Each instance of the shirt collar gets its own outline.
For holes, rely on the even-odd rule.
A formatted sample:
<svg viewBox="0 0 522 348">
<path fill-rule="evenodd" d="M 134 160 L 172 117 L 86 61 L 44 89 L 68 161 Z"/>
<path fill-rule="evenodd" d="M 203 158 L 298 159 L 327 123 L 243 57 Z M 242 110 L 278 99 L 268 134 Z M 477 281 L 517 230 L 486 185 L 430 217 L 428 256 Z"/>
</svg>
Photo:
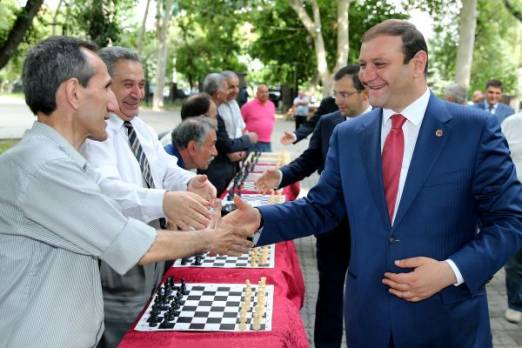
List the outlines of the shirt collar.
<svg viewBox="0 0 522 348">
<path fill-rule="evenodd" d="M 427 87 L 426 90 L 421 97 L 416 100 L 405 108 L 400 114 L 404 116 L 409 122 L 413 123 L 417 128 L 421 124 L 425 114 L 428 104 L 430 97 L 430 91 Z M 392 116 L 398 113 L 390 109 L 385 108 L 383 111 L 383 125 L 389 120 L 391 116 Z"/>
<path fill-rule="evenodd" d="M 87 163 L 85 158 L 58 132 L 53 128 L 39 121 L 35 121 L 32 127 L 27 133 L 37 136 L 43 136 L 48 138 L 62 150 L 66 154 L 83 169 Z"/>
</svg>

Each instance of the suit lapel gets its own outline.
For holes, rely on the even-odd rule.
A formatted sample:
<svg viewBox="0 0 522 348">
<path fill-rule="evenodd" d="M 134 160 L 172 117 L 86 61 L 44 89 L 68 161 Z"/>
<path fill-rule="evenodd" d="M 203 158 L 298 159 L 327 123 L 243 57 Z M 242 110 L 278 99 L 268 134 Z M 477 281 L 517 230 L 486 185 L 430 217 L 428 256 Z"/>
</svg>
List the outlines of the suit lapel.
<svg viewBox="0 0 522 348">
<path fill-rule="evenodd" d="M 442 150 L 449 136 L 451 136 L 451 128 L 449 122 L 452 118 L 443 103 L 435 97 L 431 95 L 426 112 L 419 133 L 410 165 L 396 216 L 394 222 L 394 226 L 398 225 L 407 212 L 422 186 L 428 177 Z"/>
<path fill-rule="evenodd" d="M 362 126 L 360 148 L 361 154 L 369 184 L 377 209 L 385 226 L 390 227 L 390 223 L 384 193 L 383 178 L 382 173 L 381 148 L 382 109 L 376 109 L 365 116 L 367 122 Z"/>
</svg>

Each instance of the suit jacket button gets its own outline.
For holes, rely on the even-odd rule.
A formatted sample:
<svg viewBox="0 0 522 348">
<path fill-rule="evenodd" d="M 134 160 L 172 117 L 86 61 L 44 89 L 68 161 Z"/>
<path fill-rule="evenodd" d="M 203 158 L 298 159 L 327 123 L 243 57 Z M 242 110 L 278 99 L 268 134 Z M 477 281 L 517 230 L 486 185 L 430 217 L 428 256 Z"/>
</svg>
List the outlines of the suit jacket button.
<svg viewBox="0 0 522 348">
<path fill-rule="evenodd" d="M 394 244 L 399 242 L 400 241 L 392 236 L 390 237 L 389 238 L 389 242 L 390 244 Z"/>
</svg>

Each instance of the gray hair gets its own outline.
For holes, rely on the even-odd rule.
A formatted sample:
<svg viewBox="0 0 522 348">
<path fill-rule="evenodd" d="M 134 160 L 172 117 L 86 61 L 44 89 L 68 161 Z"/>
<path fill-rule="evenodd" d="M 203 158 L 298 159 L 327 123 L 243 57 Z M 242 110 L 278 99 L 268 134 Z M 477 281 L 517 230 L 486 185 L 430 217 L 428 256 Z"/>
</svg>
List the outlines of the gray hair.
<svg viewBox="0 0 522 348">
<path fill-rule="evenodd" d="M 174 146 L 179 149 L 186 149 L 190 141 L 194 140 L 200 147 L 204 142 L 211 130 L 217 131 L 217 126 L 214 120 L 204 116 L 200 116 L 198 117 L 188 118 L 178 125 L 171 133 L 173 147 Z"/>
<path fill-rule="evenodd" d="M 98 54 L 103 61 L 106 65 L 109 73 L 113 77 L 114 67 L 118 60 L 130 60 L 141 64 L 141 62 L 138 54 L 132 50 L 127 48 L 116 46 L 111 47 L 106 47 L 100 50 L 99 50 Z"/>
<path fill-rule="evenodd" d="M 205 78 L 203 82 L 203 91 L 208 94 L 212 96 L 226 83 L 225 76 L 219 73 L 209 73 Z"/>
<path fill-rule="evenodd" d="M 87 62 L 87 58 L 82 48 L 94 52 L 98 49 L 94 43 L 69 37 L 57 36 L 59 37 L 52 37 L 42 41 L 30 50 L 24 62 L 22 77 L 24 91 L 26 103 L 34 114 L 41 112 L 48 116 L 56 110 L 56 91 L 63 82 L 72 78 L 77 78 L 81 86 L 86 87 L 90 79 L 95 73 L 94 68 Z"/>
<path fill-rule="evenodd" d="M 234 78 L 239 79 L 238 75 L 233 71 L 229 70 L 226 70 L 220 73 L 224 76 L 224 77 L 226 81 L 228 81 Z"/>
<path fill-rule="evenodd" d="M 451 97 L 455 103 L 464 104 L 466 103 L 466 100 L 467 90 L 459 84 L 454 83 L 449 85 L 445 88 L 444 98 L 447 99 L 449 98 L 447 97 Z"/>
</svg>

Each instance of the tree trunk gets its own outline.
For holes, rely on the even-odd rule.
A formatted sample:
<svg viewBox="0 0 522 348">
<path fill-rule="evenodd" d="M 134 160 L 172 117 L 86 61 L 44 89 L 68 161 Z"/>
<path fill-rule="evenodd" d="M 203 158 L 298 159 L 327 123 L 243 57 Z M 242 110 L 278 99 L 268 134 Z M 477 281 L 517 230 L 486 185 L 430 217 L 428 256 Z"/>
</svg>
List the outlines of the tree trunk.
<svg viewBox="0 0 522 348">
<path fill-rule="evenodd" d="M 168 35 L 170 27 L 170 23 L 172 16 L 172 11 L 174 0 L 166 0 L 159 31 L 158 44 L 159 48 L 158 53 L 158 62 L 156 78 L 156 84 L 153 99 L 153 110 L 157 111 L 163 109 L 163 90 L 165 82 L 165 77 L 168 54 Z"/>
<path fill-rule="evenodd" d="M 459 36 L 459 43 L 457 53 L 455 82 L 468 90 L 469 87 L 474 45 L 477 14 L 477 0 L 462 0 L 463 5 L 460 12 Z"/>
<path fill-rule="evenodd" d="M 15 52 L 18 46 L 31 26 L 33 18 L 35 17 L 43 3 L 43 0 L 28 0 L 23 10 L 18 14 L 15 22 L 8 35 L 6 40 L 0 45 L 0 69 L 2 69 L 8 62 Z"/>
<path fill-rule="evenodd" d="M 326 51 L 322 34 L 321 28 L 320 11 L 316 0 L 310 0 L 314 18 L 313 22 L 307 13 L 301 0 L 288 0 L 290 5 L 297 14 L 299 18 L 313 40 L 315 50 L 317 65 L 317 71 L 323 85 L 322 90 L 323 97 L 325 97 L 330 93 L 331 81 L 331 74 L 327 66 Z"/>
<path fill-rule="evenodd" d="M 55 10 L 55 12 L 53 16 L 52 27 L 52 36 L 55 36 L 56 34 L 56 29 L 58 16 L 60 12 L 61 7 L 63 2 L 63 0 L 60 0 Z"/>
<path fill-rule="evenodd" d="M 148 15 L 150 3 L 151 0 L 147 0 L 145 11 L 142 22 L 142 25 L 140 29 L 137 45 L 137 54 L 141 56 L 143 49 L 143 45 L 144 37 L 146 30 L 146 22 Z"/>
<path fill-rule="evenodd" d="M 338 0 L 337 39 L 337 57 L 334 72 L 338 71 L 338 70 L 346 65 L 348 60 L 349 52 L 349 16 L 348 18 L 349 10 L 350 0 Z"/>
</svg>

